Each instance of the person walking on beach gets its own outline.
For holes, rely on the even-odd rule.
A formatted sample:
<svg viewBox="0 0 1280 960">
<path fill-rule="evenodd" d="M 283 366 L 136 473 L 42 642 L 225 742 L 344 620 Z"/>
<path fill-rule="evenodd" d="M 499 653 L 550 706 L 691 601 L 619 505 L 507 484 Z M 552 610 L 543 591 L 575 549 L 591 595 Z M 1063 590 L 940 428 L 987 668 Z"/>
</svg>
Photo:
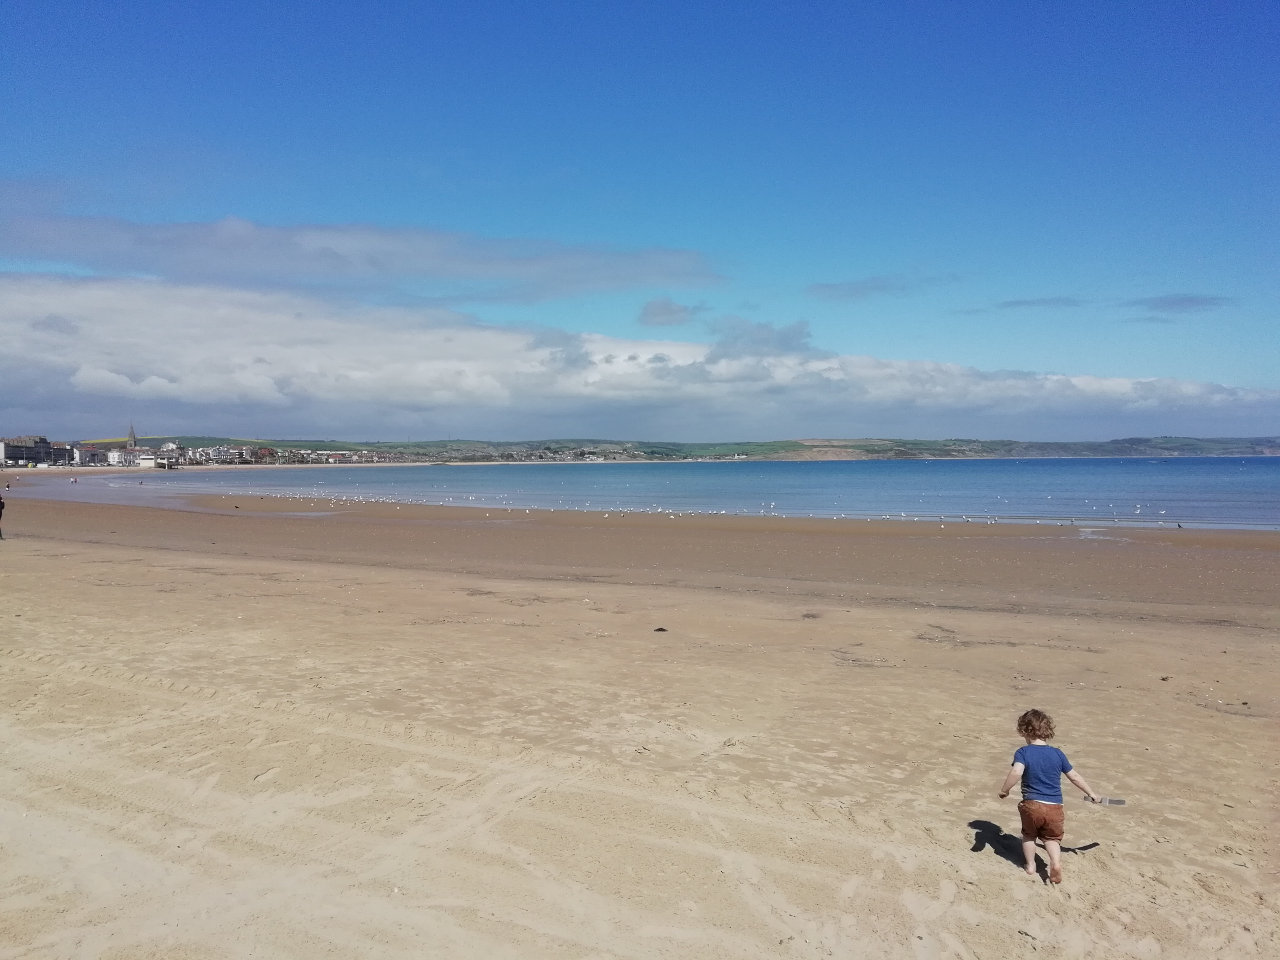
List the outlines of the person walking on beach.
<svg viewBox="0 0 1280 960">
<path fill-rule="evenodd" d="M 4 500 L 2 495 L 0 495 L 0 540 L 3 540 L 2 529 L 2 521 L 5 504 Z"/>
<path fill-rule="evenodd" d="M 1065 816 L 1060 778 L 1064 775 L 1094 803 L 1101 800 L 1073 767 L 1063 751 L 1046 743 L 1055 736 L 1053 720 L 1046 712 L 1033 708 L 1020 715 L 1016 729 L 1027 743 L 1016 751 L 1011 768 L 998 792 L 1001 800 L 1007 797 L 1015 783 L 1021 782 L 1022 800 L 1018 806 L 1021 819 L 1021 835 L 1026 873 L 1036 875 L 1036 839 L 1042 840 L 1049 860 L 1049 882 L 1056 884 L 1062 881 L 1061 852 Z"/>
</svg>

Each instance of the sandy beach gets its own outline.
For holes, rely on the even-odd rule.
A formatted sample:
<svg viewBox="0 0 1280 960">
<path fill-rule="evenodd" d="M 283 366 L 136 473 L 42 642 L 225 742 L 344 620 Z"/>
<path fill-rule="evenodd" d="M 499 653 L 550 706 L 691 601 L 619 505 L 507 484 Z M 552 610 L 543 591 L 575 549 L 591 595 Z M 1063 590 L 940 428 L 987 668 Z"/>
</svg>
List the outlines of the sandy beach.
<svg viewBox="0 0 1280 960">
<path fill-rule="evenodd" d="M 700 958 L 725 958 L 1272 957 L 1280 955 L 1275 844 L 1280 773 L 1280 533 L 553 513 L 217 497 L 181 510 L 45 501 L 27 480 L 7 498 L 0 549 L 0 824 L 0 958 Z M 1059 744 L 1098 792 L 1128 800 L 1124 808 L 1087 805 L 1068 784 L 1063 884 L 1022 872 L 1015 801 L 995 797 L 1016 746 L 1015 717 L 1033 705 L 1056 717 Z"/>
</svg>

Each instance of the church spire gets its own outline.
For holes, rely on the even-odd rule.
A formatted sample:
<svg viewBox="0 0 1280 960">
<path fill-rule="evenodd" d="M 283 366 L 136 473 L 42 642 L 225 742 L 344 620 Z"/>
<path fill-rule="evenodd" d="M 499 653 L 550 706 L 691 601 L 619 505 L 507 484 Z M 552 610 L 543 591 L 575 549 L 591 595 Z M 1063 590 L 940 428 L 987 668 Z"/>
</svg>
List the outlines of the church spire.
<svg viewBox="0 0 1280 960">
<path fill-rule="evenodd" d="M 130 425 L 127 441 L 127 449 L 135 449 L 137 446 L 137 437 L 132 422 Z"/>
</svg>

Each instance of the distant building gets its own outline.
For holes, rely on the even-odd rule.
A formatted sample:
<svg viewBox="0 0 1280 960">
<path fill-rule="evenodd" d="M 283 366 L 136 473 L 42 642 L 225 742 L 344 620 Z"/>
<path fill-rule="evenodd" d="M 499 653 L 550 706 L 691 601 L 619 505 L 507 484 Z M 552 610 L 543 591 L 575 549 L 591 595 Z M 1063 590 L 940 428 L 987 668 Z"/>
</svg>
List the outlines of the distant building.
<svg viewBox="0 0 1280 960">
<path fill-rule="evenodd" d="M 0 438 L 0 464 L 7 466 L 48 465 L 68 465 L 73 462 L 73 452 L 71 446 L 65 443 L 50 442 L 46 437 L 33 435 L 10 438 Z"/>
<path fill-rule="evenodd" d="M 157 453 L 151 449 L 137 451 L 136 465 L 142 468 L 175 469 L 180 465 L 181 458 L 173 453 Z"/>
<path fill-rule="evenodd" d="M 74 446 L 72 450 L 72 464 L 78 466 L 91 466 L 104 465 L 108 463 L 108 451 L 99 448 L 95 445 Z"/>
</svg>

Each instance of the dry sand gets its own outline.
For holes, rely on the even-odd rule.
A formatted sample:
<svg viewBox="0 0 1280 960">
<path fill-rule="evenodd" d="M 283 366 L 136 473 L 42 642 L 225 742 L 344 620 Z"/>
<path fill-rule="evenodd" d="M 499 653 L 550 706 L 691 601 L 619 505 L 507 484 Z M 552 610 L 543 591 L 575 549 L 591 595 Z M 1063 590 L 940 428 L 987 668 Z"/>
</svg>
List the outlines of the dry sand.
<svg viewBox="0 0 1280 960">
<path fill-rule="evenodd" d="M 36 484 L 11 494 L 0 549 L 0 958 L 641 958 L 988 957 L 1277 957 L 1276 830 L 1280 534 L 637 516 L 312 504 L 241 498 L 204 501 L 204 512 L 44 502 Z M 1032 705 L 1056 716 L 1060 744 L 1098 792 L 1127 798 L 1126 808 L 1088 806 L 1068 784 L 1065 883 L 1055 887 L 1021 872 L 1015 801 L 995 798 L 1015 746 L 1014 719 Z"/>
</svg>

